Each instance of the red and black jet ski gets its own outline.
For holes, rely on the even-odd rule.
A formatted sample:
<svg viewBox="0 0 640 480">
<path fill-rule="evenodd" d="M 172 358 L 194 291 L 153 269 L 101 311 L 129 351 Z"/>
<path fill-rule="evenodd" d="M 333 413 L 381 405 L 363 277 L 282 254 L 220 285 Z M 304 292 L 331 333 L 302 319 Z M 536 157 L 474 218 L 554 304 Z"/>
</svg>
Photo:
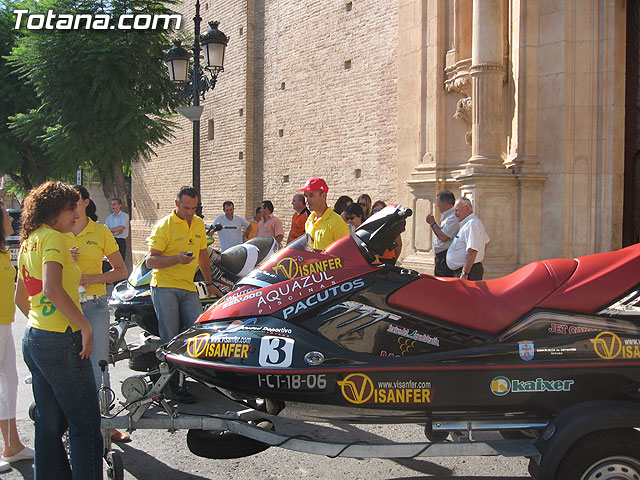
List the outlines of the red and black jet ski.
<svg viewBox="0 0 640 480">
<path fill-rule="evenodd" d="M 471 422 L 501 425 L 543 426 L 565 408 L 590 401 L 640 401 L 640 244 L 612 252 L 570 259 L 536 261 L 502 278 L 476 282 L 420 274 L 412 270 L 377 263 L 376 259 L 404 229 L 410 210 L 399 206 L 384 208 L 351 234 L 320 251 L 310 248 L 308 236 L 300 237 L 237 282 L 233 290 L 202 314 L 195 327 L 178 336 L 161 350 L 166 360 L 191 377 L 240 398 L 265 398 L 284 406 L 283 416 L 291 407 L 308 419 L 339 419 L 352 422 L 424 422 L 444 428 Z"/>
</svg>

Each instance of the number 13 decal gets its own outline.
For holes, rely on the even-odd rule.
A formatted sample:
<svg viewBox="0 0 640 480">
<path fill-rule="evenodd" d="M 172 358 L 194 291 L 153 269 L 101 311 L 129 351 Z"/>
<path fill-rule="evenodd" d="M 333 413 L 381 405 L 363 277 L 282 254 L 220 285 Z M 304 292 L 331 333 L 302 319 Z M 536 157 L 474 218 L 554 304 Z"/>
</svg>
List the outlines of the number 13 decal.
<svg viewBox="0 0 640 480">
<path fill-rule="evenodd" d="M 289 338 L 276 337 L 270 336 L 266 336 L 261 339 L 259 358 L 259 364 L 262 366 L 268 366 L 287 367 L 291 365 L 293 354 L 294 340 Z"/>
</svg>

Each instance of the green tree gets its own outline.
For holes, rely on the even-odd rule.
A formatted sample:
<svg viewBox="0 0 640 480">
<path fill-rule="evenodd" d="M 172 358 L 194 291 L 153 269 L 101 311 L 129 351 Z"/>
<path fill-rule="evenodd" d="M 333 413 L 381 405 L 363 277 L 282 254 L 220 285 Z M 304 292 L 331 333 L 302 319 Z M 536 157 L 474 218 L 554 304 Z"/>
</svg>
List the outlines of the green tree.
<svg viewBox="0 0 640 480">
<path fill-rule="evenodd" d="M 170 138 L 174 124 L 168 116 L 179 103 L 174 87 L 169 81 L 164 62 L 164 52 L 171 43 L 171 30 L 122 30 L 112 29 L 100 30 L 80 28 L 76 30 L 38 30 L 22 31 L 10 55 L 10 64 L 29 80 L 42 104 L 40 108 L 16 116 L 10 127 L 24 137 L 29 130 L 39 140 L 55 165 L 74 165 L 95 169 L 102 181 L 106 197 L 117 196 L 124 199 L 128 198 L 125 177 L 134 161 L 151 156 L 155 147 Z M 30 12 L 46 12 L 49 8 L 58 14 L 109 14 L 113 26 L 121 14 L 128 13 L 157 15 L 174 13 L 163 3 L 153 0 L 115 0 L 105 3 L 94 0 L 40 0 L 31 4 Z"/>
<path fill-rule="evenodd" d="M 10 53 L 21 32 L 14 30 L 13 10 L 16 4 L 3 0 L 0 4 L 0 174 L 10 176 L 20 190 L 27 190 L 45 180 L 51 175 L 65 177 L 64 167 L 51 165 L 43 147 L 40 137 L 45 131 L 43 115 L 35 111 L 41 105 L 33 87 L 20 78 L 15 69 L 9 65 L 4 57 Z M 20 132 L 9 129 L 9 121 L 16 116 L 33 110 L 34 114 L 28 127 Z"/>
</svg>

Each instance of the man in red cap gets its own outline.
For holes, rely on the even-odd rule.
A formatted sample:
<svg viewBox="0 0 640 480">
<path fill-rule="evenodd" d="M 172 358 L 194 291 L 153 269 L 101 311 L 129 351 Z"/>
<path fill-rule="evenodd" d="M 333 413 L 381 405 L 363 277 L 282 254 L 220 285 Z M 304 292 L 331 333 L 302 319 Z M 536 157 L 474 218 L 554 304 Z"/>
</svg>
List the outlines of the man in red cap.
<svg viewBox="0 0 640 480">
<path fill-rule="evenodd" d="M 349 234 L 349 228 L 341 216 L 335 213 L 332 208 L 327 205 L 327 198 L 328 187 L 326 183 L 322 178 L 315 177 L 309 179 L 304 186 L 299 191 L 303 191 L 307 201 L 308 207 L 312 212 L 305 224 L 305 232 L 310 235 L 313 241 L 312 246 L 313 248 L 322 250 L 335 241 Z"/>
</svg>

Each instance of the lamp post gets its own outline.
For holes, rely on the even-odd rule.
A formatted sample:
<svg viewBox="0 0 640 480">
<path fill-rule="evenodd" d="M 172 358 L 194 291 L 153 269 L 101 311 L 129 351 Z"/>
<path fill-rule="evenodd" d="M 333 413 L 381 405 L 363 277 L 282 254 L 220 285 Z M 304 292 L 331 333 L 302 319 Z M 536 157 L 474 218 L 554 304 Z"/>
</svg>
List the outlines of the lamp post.
<svg viewBox="0 0 640 480">
<path fill-rule="evenodd" d="M 183 88 L 178 93 L 183 98 L 189 98 L 191 106 L 178 108 L 178 112 L 193 122 L 193 163 L 192 167 L 193 185 L 199 196 L 199 200 L 196 214 L 202 217 L 201 189 L 200 180 L 200 119 L 203 109 L 200 105 L 200 99 L 204 100 L 206 92 L 215 88 L 218 74 L 223 71 L 224 57 L 229 38 L 218 29 L 219 22 L 209 22 L 210 29 L 201 36 L 200 31 L 201 18 L 200 13 L 200 1 L 196 0 L 194 24 L 193 65 L 190 79 L 188 73 L 189 61 L 191 54 L 182 46 L 180 40 L 174 40 L 174 46 L 166 53 L 166 61 L 169 71 L 170 80 Z M 209 72 L 210 78 L 202 69 L 200 63 L 201 45 L 204 50 L 205 69 Z"/>
</svg>

